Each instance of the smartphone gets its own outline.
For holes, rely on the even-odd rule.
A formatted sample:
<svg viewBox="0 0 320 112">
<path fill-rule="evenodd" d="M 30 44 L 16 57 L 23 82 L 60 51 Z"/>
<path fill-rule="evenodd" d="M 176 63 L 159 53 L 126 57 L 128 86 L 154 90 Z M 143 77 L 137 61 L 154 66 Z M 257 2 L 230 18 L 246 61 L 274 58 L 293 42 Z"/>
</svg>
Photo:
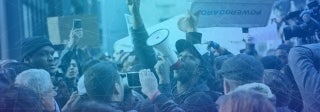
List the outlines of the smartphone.
<svg viewBox="0 0 320 112">
<path fill-rule="evenodd" d="M 127 80 L 129 89 L 130 88 L 140 88 L 141 86 L 139 75 L 139 72 L 128 72 L 127 75 Z"/>
<path fill-rule="evenodd" d="M 73 22 L 73 27 L 74 29 L 78 29 L 82 28 L 82 23 L 81 19 L 74 19 Z"/>
</svg>

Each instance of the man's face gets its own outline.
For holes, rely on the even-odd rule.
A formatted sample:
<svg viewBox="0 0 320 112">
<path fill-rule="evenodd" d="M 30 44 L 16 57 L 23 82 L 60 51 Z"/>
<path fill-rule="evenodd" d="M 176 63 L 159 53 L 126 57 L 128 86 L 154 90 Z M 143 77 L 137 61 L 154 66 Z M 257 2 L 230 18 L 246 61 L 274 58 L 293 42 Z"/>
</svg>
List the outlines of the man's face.
<svg viewBox="0 0 320 112">
<path fill-rule="evenodd" d="M 288 62 L 288 53 L 284 50 L 279 49 L 277 50 L 276 51 L 275 55 L 280 59 L 283 64 L 287 64 Z"/>
<path fill-rule="evenodd" d="M 188 51 L 184 51 L 179 54 L 179 58 L 181 62 L 180 63 L 180 68 L 178 70 L 174 70 L 174 78 L 176 78 L 176 79 L 181 81 L 190 79 L 191 77 L 196 75 L 198 67 L 200 63 L 200 60 L 197 58 L 192 54 Z"/>
<path fill-rule="evenodd" d="M 55 63 L 53 55 L 54 53 L 54 49 L 50 46 L 44 46 L 33 54 L 29 55 L 31 56 L 27 58 L 27 63 L 33 67 L 35 68 L 42 69 L 43 69 L 49 72 L 49 73 L 53 73 L 56 72 L 56 61 Z"/>
</svg>

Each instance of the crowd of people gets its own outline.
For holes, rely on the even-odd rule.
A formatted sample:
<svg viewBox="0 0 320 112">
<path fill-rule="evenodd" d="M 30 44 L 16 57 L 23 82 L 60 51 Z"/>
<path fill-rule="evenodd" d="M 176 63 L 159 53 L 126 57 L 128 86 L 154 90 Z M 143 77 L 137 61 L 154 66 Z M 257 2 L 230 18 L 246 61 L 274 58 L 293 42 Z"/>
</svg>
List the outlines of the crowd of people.
<svg viewBox="0 0 320 112">
<path fill-rule="evenodd" d="M 235 55 L 213 41 L 207 42 L 208 53 L 201 55 L 194 45 L 200 43 L 202 34 L 196 30 L 197 15 L 189 14 L 179 20 L 178 26 L 180 30 L 186 33 L 186 39 L 181 39 L 175 42 L 175 49 L 178 60 L 174 65 L 170 65 L 168 56 L 164 56 L 146 43 L 149 36 L 140 14 L 140 0 L 128 0 L 128 5 L 133 21 L 131 28 L 131 33 L 133 45 L 132 51 L 119 50 L 113 58 L 103 55 L 97 56 L 77 47 L 78 42 L 82 35 L 82 29 L 71 29 L 70 38 L 64 49 L 57 49 L 47 37 L 31 37 L 24 40 L 21 47 L 22 60 L 1 60 L 0 81 L 0 112 L 7 112 L 132 112 L 152 112 L 156 111 L 169 112 L 286 112 L 320 112 L 320 76 L 319 72 L 320 62 L 320 45 L 313 36 L 305 35 L 303 44 L 294 46 L 285 42 L 266 56 L 259 56 L 252 43 L 246 41 L 246 47 L 239 54 Z M 139 77 L 140 87 L 128 87 L 128 75 L 122 75 L 131 72 L 138 73 Z M 311 20 L 313 25 L 317 26 L 318 16 L 307 16 L 314 13 L 302 11 L 301 15 L 305 21 Z M 285 18 L 289 20 L 293 18 Z M 291 34 L 283 34 L 286 36 Z M 312 42 L 309 38 L 313 38 Z"/>
</svg>

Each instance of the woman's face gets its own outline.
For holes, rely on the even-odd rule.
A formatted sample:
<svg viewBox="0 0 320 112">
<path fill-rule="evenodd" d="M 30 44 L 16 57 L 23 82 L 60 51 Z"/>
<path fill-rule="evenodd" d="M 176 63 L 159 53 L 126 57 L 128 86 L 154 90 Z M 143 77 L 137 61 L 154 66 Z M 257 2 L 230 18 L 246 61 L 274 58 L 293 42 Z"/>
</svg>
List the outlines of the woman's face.
<svg viewBox="0 0 320 112">
<path fill-rule="evenodd" d="M 52 112 L 50 111 L 55 111 L 56 107 L 55 109 L 55 100 L 54 98 L 57 94 L 55 90 L 53 88 L 53 84 L 52 87 L 47 91 L 41 95 L 42 102 L 43 108 L 43 110 L 49 111 Z"/>
<path fill-rule="evenodd" d="M 78 76 L 79 74 L 79 69 L 77 63 L 73 58 L 70 62 L 68 69 L 67 67 L 66 77 L 69 78 L 74 78 Z"/>
</svg>

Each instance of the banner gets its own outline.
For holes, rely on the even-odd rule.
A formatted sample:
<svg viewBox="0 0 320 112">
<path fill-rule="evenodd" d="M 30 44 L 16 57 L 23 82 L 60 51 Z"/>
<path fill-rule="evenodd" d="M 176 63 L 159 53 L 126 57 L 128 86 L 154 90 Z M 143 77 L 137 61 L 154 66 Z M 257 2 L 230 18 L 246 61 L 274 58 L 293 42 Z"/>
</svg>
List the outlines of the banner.
<svg viewBox="0 0 320 112">
<path fill-rule="evenodd" d="M 192 3 L 191 8 L 191 12 L 194 13 L 198 12 L 199 14 L 199 22 L 198 27 L 202 28 L 213 27 L 249 27 L 247 28 L 256 27 L 261 27 L 266 26 L 270 17 L 271 11 L 272 6 L 275 0 L 196 0 Z"/>
</svg>

